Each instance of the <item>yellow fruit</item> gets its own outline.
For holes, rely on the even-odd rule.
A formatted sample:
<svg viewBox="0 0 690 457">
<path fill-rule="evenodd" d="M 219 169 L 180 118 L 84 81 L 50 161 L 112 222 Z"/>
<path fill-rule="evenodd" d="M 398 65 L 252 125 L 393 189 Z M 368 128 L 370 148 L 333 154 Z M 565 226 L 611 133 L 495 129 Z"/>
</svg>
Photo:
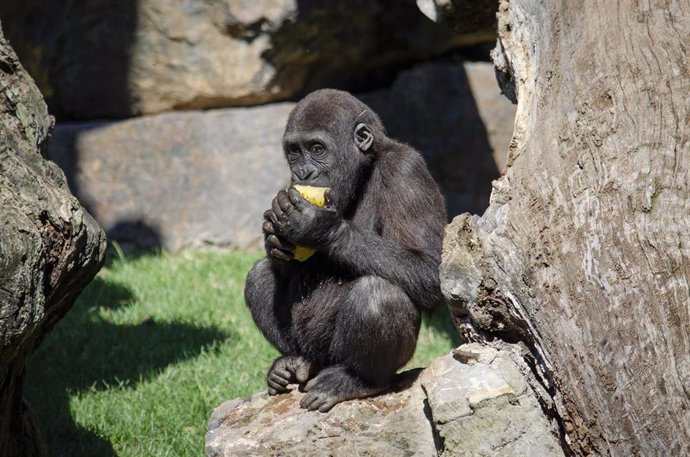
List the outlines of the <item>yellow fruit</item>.
<svg viewBox="0 0 690 457">
<path fill-rule="evenodd" d="M 294 259 L 303 262 L 309 259 L 315 253 L 315 249 L 302 246 L 296 246 L 293 253 Z"/>
<path fill-rule="evenodd" d="M 325 201 L 325 192 L 330 189 L 326 187 L 320 187 L 300 185 L 294 185 L 293 187 L 310 203 L 318 207 L 324 207 L 326 202 Z"/>
<path fill-rule="evenodd" d="M 325 192 L 330 188 L 324 187 L 320 187 L 300 185 L 294 185 L 293 187 L 310 203 L 318 207 L 324 207 L 326 203 L 325 198 Z M 293 253 L 296 260 L 303 262 L 310 258 L 315 253 L 314 249 L 302 246 L 296 246 L 296 247 Z"/>
</svg>

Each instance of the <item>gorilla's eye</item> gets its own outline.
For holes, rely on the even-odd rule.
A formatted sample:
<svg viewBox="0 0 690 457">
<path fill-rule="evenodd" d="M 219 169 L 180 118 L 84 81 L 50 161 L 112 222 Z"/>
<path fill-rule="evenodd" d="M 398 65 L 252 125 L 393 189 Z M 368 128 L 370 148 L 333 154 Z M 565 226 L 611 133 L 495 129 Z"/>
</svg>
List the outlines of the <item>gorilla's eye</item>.
<svg viewBox="0 0 690 457">
<path fill-rule="evenodd" d="M 287 158 L 289 162 L 293 162 L 297 160 L 300 156 L 300 152 L 298 148 L 289 148 L 287 152 Z"/>
<path fill-rule="evenodd" d="M 323 155 L 325 151 L 324 147 L 320 144 L 316 143 L 310 149 L 311 154 L 315 156 L 319 156 Z"/>
</svg>

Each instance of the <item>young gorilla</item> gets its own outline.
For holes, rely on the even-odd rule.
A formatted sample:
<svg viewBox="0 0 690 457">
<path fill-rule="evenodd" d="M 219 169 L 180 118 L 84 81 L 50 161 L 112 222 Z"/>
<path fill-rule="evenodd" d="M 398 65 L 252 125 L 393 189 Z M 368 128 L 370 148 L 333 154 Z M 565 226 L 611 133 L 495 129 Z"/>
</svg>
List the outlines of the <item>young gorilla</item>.
<svg viewBox="0 0 690 457">
<path fill-rule="evenodd" d="M 346 92 L 331 90 L 319 90 L 310 94 L 297 105 L 289 117 L 283 141 L 285 154 L 292 173 L 292 184 L 328 187 L 326 208 L 319 208 L 309 203 L 293 188 L 279 192 L 264 215 L 263 229 L 267 256 L 254 265 L 246 281 L 245 298 L 257 325 L 266 337 L 283 355 L 274 362 L 267 379 L 269 395 L 284 393 L 291 382 L 306 383 L 301 407 L 325 412 L 341 401 L 373 395 L 387 389 L 397 372 L 413 355 L 420 324 L 421 310 L 431 310 L 440 297 L 438 270 L 446 216 L 444 201 L 420 154 L 411 147 L 388 138 L 379 117 L 367 106 Z M 315 248 L 317 252 L 304 263 L 293 260 L 293 251 L 296 245 Z"/>
</svg>

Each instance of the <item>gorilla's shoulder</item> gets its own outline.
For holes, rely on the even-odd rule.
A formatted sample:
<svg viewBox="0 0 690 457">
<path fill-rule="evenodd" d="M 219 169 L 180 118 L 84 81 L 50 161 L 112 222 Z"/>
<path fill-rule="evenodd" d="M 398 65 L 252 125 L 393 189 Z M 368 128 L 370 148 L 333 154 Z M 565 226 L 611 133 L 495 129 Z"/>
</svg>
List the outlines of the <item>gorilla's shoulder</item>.
<svg viewBox="0 0 690 457">
<path fill-rule="evenodd" d="M 381 174 L 381 177 L 386 180 L 403 180 L 397 182 L 409 182 L 410 179 L 415 180 L 419 178 L 426 178 L 429 173 L 427 167 L 425 160 L 419 152 L 411 146 L 397 141 L 391 141 L 390 146 L 380 152 L 378 162 L 378 170 Z"/>
</svg>

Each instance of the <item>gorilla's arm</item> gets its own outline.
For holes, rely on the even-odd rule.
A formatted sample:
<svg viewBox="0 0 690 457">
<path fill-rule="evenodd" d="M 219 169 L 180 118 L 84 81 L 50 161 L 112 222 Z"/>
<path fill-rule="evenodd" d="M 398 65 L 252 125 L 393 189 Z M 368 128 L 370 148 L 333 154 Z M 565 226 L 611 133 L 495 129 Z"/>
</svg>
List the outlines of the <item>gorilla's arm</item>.
<svg viewBox="0 0 690 457">
<path fill-rule="evenodd" d="M 343 221 L 330 238 L 330 243 L 325 245 L 325 250 L 333 261 L 358 275 L 375 275 L 386 279 L 400 286 L 417 305 L 430 310 L 440 298 L 439 268 L 443 231 L 446 223 L 445 206 L 423 161 L 416 151 L 397 150 L 397 154 L 381 157 L 368 192 L 373 196 L 376 203 L 372 208 L 370 217 L 378 221 L 378 230 L 360 227 L 349 221 Z"/>
<path fill-rule="evenodd" d="M 440 298 L 440 293 L 438 271 L 438 261 L 430 255 L 420 251 L 404 247 L 394 240 L 386 239 L 374 232 L 361 230 L 350 222 L 344 222 L 335 241 L 328 248 L 328 253 L 332 260 L 359 276 L 372 275 L 386 279 L 402 288 L 417 305 L 425 309 L 432 309 Z"/>
<path fill-rule="evenodd" d="M 440 298 L 440 291 L 438 271 L 443 233 L 446 221 L 444 204 L 422 159 L 415 151 L 407 151 L 400 147 L 392 157 L 381 157 L 366 193 L 369 204 L 363 205 L 363 220 L 377 221 L 377 229 L 361 227 L 352 221 L 343 219 L 333 208 L 317 208 L 302 198 L 296 190 L 280 191 L 274 201 L 272 213 L 269 217 L 278 233 L 294 243 L 314 247 L 327 254 L 332 261 L 355 276 L 373 275 L 383 278 L 401 287 L 418 306 L 430 310 Z"/>
</svg>

